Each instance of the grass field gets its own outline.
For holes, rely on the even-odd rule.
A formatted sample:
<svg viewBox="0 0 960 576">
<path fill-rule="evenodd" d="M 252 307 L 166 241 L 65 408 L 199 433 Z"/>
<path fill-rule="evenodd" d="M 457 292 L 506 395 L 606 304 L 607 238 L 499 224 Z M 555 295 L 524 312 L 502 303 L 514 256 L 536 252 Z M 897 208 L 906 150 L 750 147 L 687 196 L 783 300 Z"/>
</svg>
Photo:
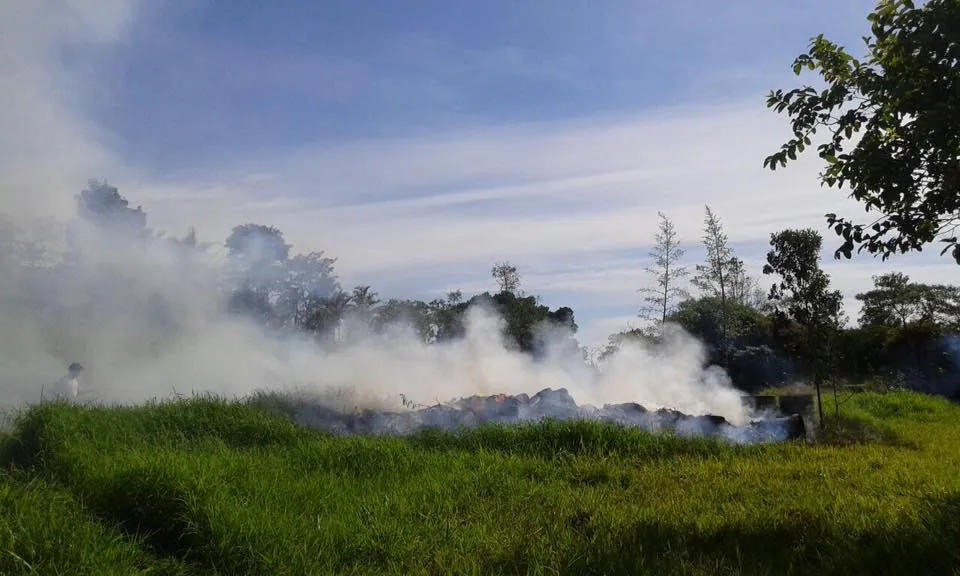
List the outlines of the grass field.
<svg viewBox="0 0 960 576">
<path fill-rule="evenodd" d="M 792 444 L 742 447 L 653 435 L 596 423 L 551 423 L 507 428 L 489 427 L 454 435 L 431 432 L 406 439 L 338 438 L 302 429 L 260 407 L 207 399 L 119 409 L 84 408 L 53 404 L 36 407 L 20 416 L 12 435 L 2 437 L 3 478 L 0 482 L 0 574 L 449 574 L 957 574 L 960 557 L 960 408 L 943 400 L 906 393 L 860 394 L 844 403 L 842 421 L 831 423 L 820 445 Z"/>
</svg>

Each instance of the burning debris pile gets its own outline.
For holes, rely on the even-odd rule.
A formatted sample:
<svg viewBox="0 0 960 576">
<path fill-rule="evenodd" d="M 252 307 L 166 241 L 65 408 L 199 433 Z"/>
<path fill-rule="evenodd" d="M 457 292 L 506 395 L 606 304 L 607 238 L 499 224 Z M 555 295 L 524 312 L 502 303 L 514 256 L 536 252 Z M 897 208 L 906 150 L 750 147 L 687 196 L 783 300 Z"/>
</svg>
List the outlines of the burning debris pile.
<svg viewBox="0 0 960 576">
<path fill-rule="evenodd" d="M 320 404 L 301 404 L 292 415 L 299 423 L 341 434 L 372 435 L 406 435 L 424 428 L 437 428 L 450 431 L 492 423 L 512 424 L 534 422 L 547 418 L 558 420 L 602 420 L 656 432 L 672 433 L 688 437 L 702 436 L 720 438 L 738 443 L 775 442 L 801 438 L 805 435 L 804 421 L 800 415 L 758 417 L 743 425 L 734 425 L 721 416 L 709 415 L 692 416 L 670 409 L 649 410 L 636 403 L 608 404 L 599 408 L 589 405 L 579 406 L 566 389 L 547 388 L 531 396 L 524 394 L 514 395 L 474 396 L 431 406 L 414 406 L 405 401 L 408 409 L 400 411 L 367 410 L 351 412 L 333 410 Z"/>
</svg>

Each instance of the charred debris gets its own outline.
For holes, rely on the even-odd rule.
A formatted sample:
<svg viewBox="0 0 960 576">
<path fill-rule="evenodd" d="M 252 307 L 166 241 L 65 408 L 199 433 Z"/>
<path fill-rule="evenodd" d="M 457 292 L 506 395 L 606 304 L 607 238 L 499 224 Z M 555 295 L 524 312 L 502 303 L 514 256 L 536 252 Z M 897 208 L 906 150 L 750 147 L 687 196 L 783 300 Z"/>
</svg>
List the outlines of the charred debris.
<svg viewBox="0 0 960 576">
<path fill-rule="evenodd" d="M 776 442 L 805 438 L 806 434 L 804 415 L 764 412 L 744 425 L 735 425 L 719 415 L 690 415 L 671 409 L 649 410 L 637 403 L 607 404 L 601 407 L 578 405 L 566 389 L 547 388 L 531 396 L 526 394 L 512 395 L 474 396 L 431 406 L 414 405 L 404 399 L 405 411 L 369 410 L 343 411 L 331 409 L 319 402 L 304 401 L 287 405 L 284 410 L 299 424 L 343 435 L 407 435 L 429 427 L 450 431 L 493 423 L 512 424 L 536 422 L 544 419 L 565 420 L 598 420 L 611 422 L 630 427 L 639 427 L 655 433 L 669 433 L 690 437 L 713 437 L 740 443 Z"/>
</svg>

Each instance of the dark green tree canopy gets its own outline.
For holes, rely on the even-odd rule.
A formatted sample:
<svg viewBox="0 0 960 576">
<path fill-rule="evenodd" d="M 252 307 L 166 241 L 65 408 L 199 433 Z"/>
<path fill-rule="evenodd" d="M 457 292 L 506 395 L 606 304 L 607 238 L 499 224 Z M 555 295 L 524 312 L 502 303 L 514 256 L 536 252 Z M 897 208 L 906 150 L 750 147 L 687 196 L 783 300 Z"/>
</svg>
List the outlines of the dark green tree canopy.
<svg viewBox="0 0 960 576">
<path fill-rule="evenodd" d="M 811 229 L 798 230 L 787 230 L 771 235 L 771 249 L 767 255 L 767 262 L 763 270 L 764 274 L 777 274 L 781 280 L 773 284 L 769 296 L 778 310 L 804 326 L 838 325 L 842 306 L 842 293 L 829 290 L 829 277 L 819 266 L 822 238 L 819 233 Z"/>
<path fill-rule="evenodd" d="M 711 347 L 720 347 L 727 339 L 739 345 L 756 346 L 768 343 L 770 330 L 770 319 L 762 313 L 748 306 L 734 302 L 721 303 L 717 297 L 703 297 L 695 299 L 688 299 L 679 304 L 676 311 L 669 316 L 668 321 L 676 323 Z"/>
<path fill-rule="evenodd" d="M 882 326 L 903 328 L 912 323 L 926 322 L 937 324 L 949 330 L 960 330 L 960 287 L 945 285 L 934 285 L 912 282 L 908 276 L 899 272 L 874 276 L 874 289 L 854 296 L 863 304 L 859 321 L 861 326 Z"/>
<path fill-rule="evenodd" d="M 929 0 L 919 7 L 911 0 L 882 0 L 868 17 L 873 35 L 865 38 L 867 53 L 863 59 L 854 58 L 845 49 L 820 35 L 812 40 L 808 52 L 799 56 L 792 65 L 796 75 L 805 69 L 816 71 L 827 86 L 820 90 L 809 85 L 789 91 L 777 90 L 768 95 L 767 106 L 790 117 L 794 136 L 763 162 L 773 170 L 802 154 L 821 128 L 829 135 L 828 141 L 818 146 L 819 156 L 827 162 L 820 181 L 830 187 L 849 186 L 851 196 L 879 217 L 869 224 L 856 224 L 830 213 L 825 217 L 844 242 L 835 255 L 849 258 L 855 248 L 883 256 L 915 250 L 938 240 L 946 244 L 941 254 L 950 251 L 959 265 L 960 257 L 957 229 L 960 224 L 960 3 L 955 0 Z"/>
</svg>

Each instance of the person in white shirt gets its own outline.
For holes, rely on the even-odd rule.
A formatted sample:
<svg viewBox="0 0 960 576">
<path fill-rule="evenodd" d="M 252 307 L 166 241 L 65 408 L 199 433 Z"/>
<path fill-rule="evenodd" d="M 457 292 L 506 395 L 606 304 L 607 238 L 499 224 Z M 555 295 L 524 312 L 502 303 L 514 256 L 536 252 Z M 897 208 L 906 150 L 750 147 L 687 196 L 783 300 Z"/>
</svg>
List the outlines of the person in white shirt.
<svg viewBox="0 0 960 576">
<path fill-rule="evenodd" d="M 51 392 L 54 400 L 75 400 L 79 391 L 79 374 L 83 371 L 83 367 L 79 363 L 73 362 L 68 368 L 68 373 L 59 379 L 53 384 Z"/>
</svg>

